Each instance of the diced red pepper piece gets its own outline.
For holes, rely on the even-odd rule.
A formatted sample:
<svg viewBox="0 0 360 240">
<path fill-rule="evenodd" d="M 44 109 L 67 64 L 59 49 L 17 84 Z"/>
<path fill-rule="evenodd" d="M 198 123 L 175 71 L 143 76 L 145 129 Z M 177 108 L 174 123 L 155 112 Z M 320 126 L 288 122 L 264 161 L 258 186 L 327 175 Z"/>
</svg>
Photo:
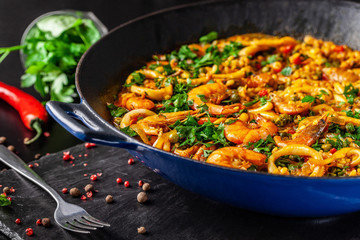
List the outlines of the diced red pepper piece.
<svg viewBox="0 0 360 240">
<path fill-rule="evenodd" d="M 332 148 L 331 150 L 330 148 L 330 153 L 333 154 L 338 151 L 337 150 L 336 148 Z"/>
<path fill-rule="evenodd" d="M 289 130 L 288 131 L 289 134 L 294 134 L 296 132 L 292 129 L 291 129 Z"/>
<path fill-rule="evenodd" d="M 344 51 L 345 50 L 344 46 L 340 45 L 341 46 L 336 46 L 333 51 L 339 53 Z"/>
<path fill-rule="evenodd" d="M 293 59 L 293 63 L 297 65 L 300 65 L 302 61 L 300 56 L 297 57 Z"/>
<path fill-rule="evenodd" d="M 264 89 L 260 91 L 259 90 L 258 95 L 261 97 L 263 97 L 268 95 L 268 91 L 265 89 Z"/>
<path fill-rule="evenodd" d="M 286 45 L 288 46 L 284 46 L 280 47 L 280 52 L 284 53 L 282 54 L 287 54 L 291 52 L 293 50 L 294 46 L 295 45 Z"/>
</svg>

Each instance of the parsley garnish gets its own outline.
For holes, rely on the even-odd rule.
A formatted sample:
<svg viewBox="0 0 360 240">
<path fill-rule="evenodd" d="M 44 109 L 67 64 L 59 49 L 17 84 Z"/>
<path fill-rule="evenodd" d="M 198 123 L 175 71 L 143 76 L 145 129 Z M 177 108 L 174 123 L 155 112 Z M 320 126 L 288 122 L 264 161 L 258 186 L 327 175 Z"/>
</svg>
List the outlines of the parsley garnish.
<svg viewBox="0 0 360 240">
<path fill-rule="evenodd" d="M 126 126 L 128 127 L 120 128 L 120 132 L 121 131 L 130 136 L 131 137 L 137 136 L 138 135 L 135 131 L 130 128 L 130 126 Z"/>
<path fill-rule="evenodd" d="M 353 111 L 350 110 L 346 111 L 346 116 L 351 117 L 358 119 L 360 119 L 360 111 L 356 111 L 352 112 Z"/>
<path fill-rule="evenodd" d="M 283 68 L 281 72 L 282 75 L 285 76 L 290 76 L 292 74 L 292 70 L 290 66 L 286 66 L 288 67 Z"/>
<path fill-rule="evenodd" d="M 354 100 L 357 96 L 359 92 L 359 89 L 358 88 L 354 88 L 354 86 L 350 83 L 349 85 L 345 86 L 344 91 L 344 93 L 343 93 L 347 100 L 349 104 L 353 104 L 354 102 Z"/>
<path fill-rule="evenodd" d="M 226 146 L 230 144 L 226 139 L 224 135 L 224 124 L 215 125 L 209 121 L 205 122 L 202 124 L 198 124 L 197 120 L 192 116 L 188 116 L 184 122 L 177 121 L 173 126 L 169 126 L 176 129 L 179 136 L 180 136 L 181 142 L 180 146 L 184 146 L 188 145 L 192 146 L 195 143 L 204 143 L 208 147 L 212 145 L 220 144 L 222 146 Z M 210 144 L 209 142 L 214 142 Z"/>
<path fill-rule="evenodd" d="M 108 102 L 107 107 L 110 109 L 110 113 L 112 117 L 120 117 L 126 113 L 128 112 L 128 110 L 124 108 L 115 106 L 115 105 L 111 103 L 109 104 Z"/>
<path fill-rule="evenodd" d="M 209 33 L 208 34 L 201 37 L 200 36 L 199 42 L 204 43 L 209 43 L 218 38 L 218 33 L 214 31 L 213 31 Z"/>
<path fill-rule="evenodd" d="M 257 103 L 258 101 L 259 103 L 259 99 L 255 99 L 249 102 L 243 103 L 244 106 L 249 107 Z"/>
<path fill-rule="evenodd" d="M 75 91 L 75 72 L 77 64 L 84 52 L 101 37 L 99 32 L 93 22 L 89 19 L 82 19 L 71 16 L 59 15 L 42 18 L 29 32 L 25 40 L 24 45 L 5 48 L 0 48 L 0 63 L 12 51 L 23 49 L 23 53 L 26 55 L 25 66 L 27 68 L 21 79 L 21 87 L 27 87 L 34 86 L 35 90 L 44 98 L 50 97 L 51 100 L 66 102 L 73 102 L 73 98 L 76 94 Z"/>
<path fill-rule="evenodd" d="M 245 147 L 254 151 L 267 155 L 268 158 L 272 153 L 273 148 L 274 150 L 275 144 L 275 143 L 271 135 L 268 135 L 266 139 L 265 140 L 261 139 L 258 141 L 254 143 L 248 143 Z"/>
<path fill-rule="evenodd" d="M 302 103 L 308 102 L 311 103 L 315 101 L 315 97 L 309 96 L 311 95 L 307 95 L 302 99 Z"/>
<path fill-rule="evenodd" d="M 0 206 L 7 206 L 11 205 L 11 201 L 8 199 L 7 198 L 5 195 L 1 194 L 0 197 Z"/>
<path fill-rule="evenodd" d="M 130 83 L 126 84 L 125 82 L 124 87 L 129 87 L 135 84 L 138 85 L 143 85 L 144 80 L 146 79 L 145 75 L 139 72 L 135 72 L 131 73 L 132 78 Z"/>
</svg>

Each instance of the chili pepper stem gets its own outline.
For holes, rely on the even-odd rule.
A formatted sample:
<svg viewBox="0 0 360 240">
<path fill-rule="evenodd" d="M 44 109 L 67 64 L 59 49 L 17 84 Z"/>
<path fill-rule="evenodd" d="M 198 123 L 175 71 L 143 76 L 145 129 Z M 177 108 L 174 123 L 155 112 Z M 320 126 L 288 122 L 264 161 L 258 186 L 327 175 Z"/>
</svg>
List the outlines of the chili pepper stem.
<svg viewBox="0 0 360 240">
<path fill-rule="evenodd" d="M 42 132 L 41 121 L 37 119 L 35 120 L 31 123 L 32 130 L 33 128 L 36 132 L 36 135 L 31 139 L 24 142 L 24 144 L 28 145 L 29 144 L 33 143 L 34 142 L 41 136 Z"/>
</svg>

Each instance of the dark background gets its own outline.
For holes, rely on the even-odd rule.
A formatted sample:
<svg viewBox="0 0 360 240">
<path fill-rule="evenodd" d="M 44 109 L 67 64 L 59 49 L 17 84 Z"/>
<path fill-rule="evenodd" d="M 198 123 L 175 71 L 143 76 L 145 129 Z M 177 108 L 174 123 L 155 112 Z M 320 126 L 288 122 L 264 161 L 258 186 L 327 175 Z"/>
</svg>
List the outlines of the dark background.
<svg viewBox="0 0 360 240">
<path fill-rule="evenodd" d="M 150 12 L 169 7 L 197 1 L 185 0 L 132 0 L 124 1 L 108 0 L 104 1 L 94 0 L 88 0 L 84 1 L 76 0 L 25 0 L 0 0 L 0 47 L 6 47 L 18 45 L 25 29 L 35 18 L 47 12 L 64 9 L 72 9 L 86 11 L 92 11 L 103 23 L 110 30 L 118 25 L 134 18 Z M 6 146 L 11 145 L 15 146 L 17 154 L 27 162 L 31 161 L 36 153 L 43 154 L 57 152 L 74 145 L 80 142 L 51 119 L 44 130 L 50 132 L 50 137 L 46 138 L 44 137 L 30 146 L 25 146 L 22 140 L 26 137 L 32 137 L 34 133 L 26 129 L 21 122 L 16 111 L 0 99 L 0 136 L 5 136 L 7 139 Z M 24 71 L 20 61 L 20 57 L 18 52 L 12 52 L 0 65 L 0 81 L 20 88 L 20 78 Z M 22 89 L 41 100 L 39 94 L 32 88 Z"/>
</svg>

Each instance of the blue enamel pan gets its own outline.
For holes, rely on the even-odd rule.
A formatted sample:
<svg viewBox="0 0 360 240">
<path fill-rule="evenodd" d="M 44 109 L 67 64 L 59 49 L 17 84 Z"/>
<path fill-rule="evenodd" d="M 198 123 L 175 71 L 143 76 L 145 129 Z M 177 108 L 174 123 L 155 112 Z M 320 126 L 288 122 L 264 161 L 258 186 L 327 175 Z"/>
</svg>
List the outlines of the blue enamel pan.
<svg viewBox="0 0 360 240">
<path fill-rule="evenodd" d="M 279 35 L 291 35 L 300 39 L 307 34 L 340 44 L 345 44 L 360 50 L 360 4 L 342 1 L 249 1 L 211 1 L 181 6 L 153 13 L 133 20 L 119 26 L 107 34 L 86 52 L 79 63 L 76 74 L 76 85 L 80 98 L 80 103 L 76 104 L 49 102 L 46 107 L 51 116 L 73 135 L 84 141 L 124 148 L 146 165 L 165 178 L 184 188 L 209 198 L 242 208 L 274 215 L 301 217 L 314 217 L 336 215 L 360 210 L 360 177 L 338 178 L 314 178 L 270 175 L 265 173 L 251 172 L 216 166 L 178 156 L 146 145 L 124 134 L 111 125 L 109 112 L 106 107 L 106 101 L 110 102 L 122 86 L 127 75 L 139 68 L 155 53 L 167 52 L 187 43 L 196 42 L 199 37 L 211 31 L 218 31 L 220 38 L 238 34 L 257 32 Z"/>
</svg>

